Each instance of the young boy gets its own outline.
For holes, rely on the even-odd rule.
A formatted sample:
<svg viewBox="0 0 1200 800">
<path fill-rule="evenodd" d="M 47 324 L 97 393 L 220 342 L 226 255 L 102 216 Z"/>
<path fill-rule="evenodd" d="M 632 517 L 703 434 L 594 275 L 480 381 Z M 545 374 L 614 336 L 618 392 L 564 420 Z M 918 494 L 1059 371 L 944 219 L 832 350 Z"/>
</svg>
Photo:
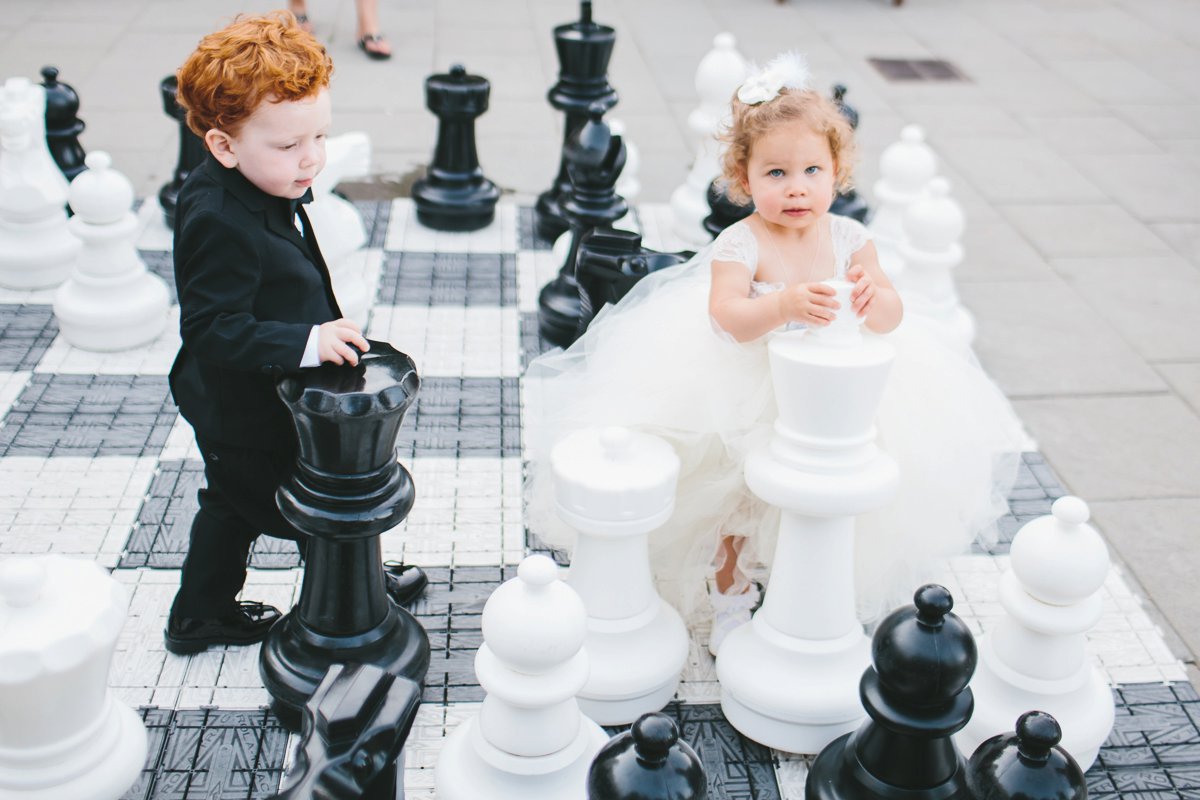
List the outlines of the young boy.
<svg viewBox="0 0 1200 800">
<path fill-rule="evenodd" d="M 322 46 L 285 11 L 265 16 L 243 18 L 204 38 L 179 71 L 178 99 L 191 129 L 204 140 L 209 156 L 189 177 L 178 196 L 174 244 L 175 273 L 181 311 L 181 348 L 170 374 L 171 389 L 182 414 L 192 424 L 205 466 L 206 487 L 201 489 L 180 585 L 165 630 L 166 649 L 177 654 L 197 653 L 212 645 L 240 645 L 261 641 L 281 612 L 269 605 L 235 600 L 245 581 L 248 550 L 260 532 L 296 540 L 303 555 L 305 538 L 280 515 L 275 502 L 276 489 L 291 475 L 297 451 L 296 432 L 275 387 L 278 376 L 325 362 L 354 364 L 369 347 L 357 324 L 342 317 L 326 267 L 302 204 L 312 200 L 310 185 L 325 163 L 325 138 L 332 119 L 328 87 L 332 63 Z M 396 603 L 411 601 L 427 581 L 420 569 L 401 566 L 388 577 L 388 589 Z"/>
</svg>

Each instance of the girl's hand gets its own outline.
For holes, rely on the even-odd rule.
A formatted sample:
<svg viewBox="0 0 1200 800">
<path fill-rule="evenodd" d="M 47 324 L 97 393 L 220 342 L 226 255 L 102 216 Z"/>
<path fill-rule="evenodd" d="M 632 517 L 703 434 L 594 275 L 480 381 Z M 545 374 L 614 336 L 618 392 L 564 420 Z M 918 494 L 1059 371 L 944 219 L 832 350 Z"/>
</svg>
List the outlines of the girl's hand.
<svg viewBox="0 0 1200 800">
<path fill-rule="evenodd" d="M 352 367 L 358 363 L 358 354 L 348 345 L 353 344 L 365 353 L 369 350 L 369 345 L 361 333 L 361 329 L 358 324 L 351 320 L 344 318 L 320 324 L 318 332 L 318 355 L 321 363 L 330 362 L 340 365 L 348 362 Z"/>
<path fill-rule="evenodd" d="M 855 264 L 847 271 L 847 279 L 855 284 L 851 294 L 852 308 L 858 317 L 865 318 L 874 304 L 877 292 L 875 282 L 861 265 Z"/>
<path fill-rule="evenodd" d="M 785 321 L 804 323 L 811 326 L 824 326 L 830 324 L 836 316 L 834 312 L 840 307 L 838 302 L 834 300 L 835 292 L 833 288 L 823 283 L 810 283 L 788 287 L 778 293 L 781 313 Z"/>
</svg>

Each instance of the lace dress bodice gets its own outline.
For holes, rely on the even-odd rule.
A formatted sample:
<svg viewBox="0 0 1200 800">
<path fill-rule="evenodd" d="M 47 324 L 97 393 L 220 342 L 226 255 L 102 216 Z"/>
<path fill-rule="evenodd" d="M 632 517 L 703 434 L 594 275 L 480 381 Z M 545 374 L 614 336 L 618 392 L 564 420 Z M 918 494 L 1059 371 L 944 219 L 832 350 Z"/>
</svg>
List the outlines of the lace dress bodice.
<svg viewBox="0 0 1200 800">
<path fill-rule="evenodd" d="M 786 284 L 779 282 L 767 282 L 754 280 L 758 263 L 758 242 L 748 220 L 741 220 L 722 231 L 716 239 L 712 256 L 713 260 L 738 262 L 745 265 L 751 274 L 750 297 L 756 297 L 782 290 Z M 834 279 L 844 279 L 852 255 L 864 246 L 871 236 L 868 230 L 855 219 L 829 214 L 828 219 L 834 259 Z"/>
</svg>

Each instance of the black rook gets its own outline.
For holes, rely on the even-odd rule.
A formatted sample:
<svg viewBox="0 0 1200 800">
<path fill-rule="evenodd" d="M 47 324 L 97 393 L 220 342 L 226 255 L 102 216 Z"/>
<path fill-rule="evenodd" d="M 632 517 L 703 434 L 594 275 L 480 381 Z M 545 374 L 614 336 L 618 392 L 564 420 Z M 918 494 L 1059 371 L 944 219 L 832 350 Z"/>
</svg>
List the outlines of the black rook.
<svg viewBox="0 0 1200 800">
<path fill-rule="evenodd" d="M 299 435 L 297 474 L 278 491 L 277 501 L 284 518 L 310 538 L 299 603 L 271 628 L 260 654 L 260 673 L 277 715 L 288 728 L 298 727 L 302 710 L 333 663 L 371 664 L 389 673 L 422 682 L 428 668 L 430 653 L 427 634 L 409 613 L 395 605 L 386 594 L 379 535 L 401 523 L 415 502 L 411 475 L 396 460 L 395 442 L 405 414 L 415 400 L 420 381 L 411 358 L 377 342 L 355 367 L 327 364 L 281 380 L 278 391 L 291 412 Z"/>
<path fill-rule="evenodd" d="M 439 131 L 433 160 L 424 178 L 416 182 L 412 191 L 418 220 L 427 227 L 449 231 L 470 231 L 485 227 L 493 221 L 496 204 L 500 193 L 494 183 L 484 177 L 478 161 L 475 134 L 475 120 L 487 110 L 491 85 L 485 78 L 468 74 L 463 66 L 454 64 L 448 74 L 435 74 L 425 80 L 427 108 L 439 118 Z"/>
</svg>

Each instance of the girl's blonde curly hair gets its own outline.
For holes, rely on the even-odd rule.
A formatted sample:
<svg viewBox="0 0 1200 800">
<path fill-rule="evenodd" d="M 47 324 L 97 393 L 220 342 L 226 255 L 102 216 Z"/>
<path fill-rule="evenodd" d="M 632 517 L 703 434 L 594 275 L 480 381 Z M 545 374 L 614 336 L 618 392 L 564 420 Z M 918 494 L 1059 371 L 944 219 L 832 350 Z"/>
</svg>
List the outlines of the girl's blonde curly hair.
<svg viewBox="0 0 1200 800">
<path fill-rule="evenodd" d="M 840 193 L 852 187 L 852 175 L 857 159 L 857 147 L 852 128 L 835 103 L 812 90 L 799 90 L 783 88 L 775 99 L 752 105 L 742 102 L 735 94 L 732 99 L 732 121 L 720 139 L 726 146 L 722 159 L 722 177 L 729 199 L 744 205 L 751 199 L 745 187 L 748 162 L 754 142 L 763 134 L 778 124 L 800 120 L 815 132 L 826 137 L 836 165 L 835 186 Z"/>
</svg>

